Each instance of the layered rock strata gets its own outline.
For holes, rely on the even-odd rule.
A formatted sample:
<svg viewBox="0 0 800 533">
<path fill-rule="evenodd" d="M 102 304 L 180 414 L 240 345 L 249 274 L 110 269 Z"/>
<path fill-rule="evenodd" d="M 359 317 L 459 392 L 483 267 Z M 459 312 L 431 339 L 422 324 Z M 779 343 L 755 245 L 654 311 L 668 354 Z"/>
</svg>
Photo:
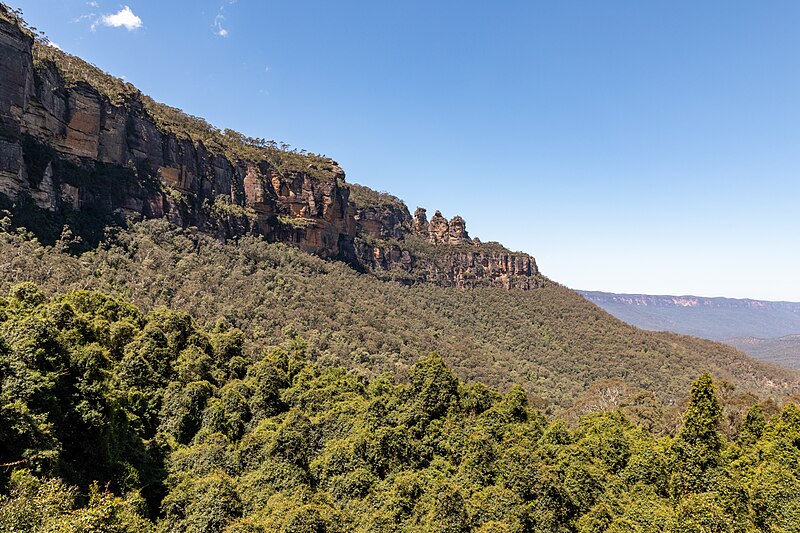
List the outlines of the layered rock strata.
<svg viewBox="0 0 800 533">
<path fill-rule="evenodd" d="M 198 142 L 163 130 L 147 112 L 138 91 L 121 102 L 114 102 L 88 83 L 66 84 L 55 64 L 46 61 L 34 68 L 32 49 L 33 39 L 12 23 L 0 19 L 0 186 L 0 192 L 14 202 L 26 197 L 39 208 L 50 211 L 83 210 L 106 214 L 117 213 L 139 217 L 167 217 L 177 225 L 213 231 L 226 238 L 245 233 L 258 233 L 273 241 L 288 241 L 309 252 L 329 257 L 351 254 L 355 230 L 343 171 L 332 160 L 324 170 L 330 179 L 320 180 L 308 172 L 280 171 L 266 160 L 236 159 Z"/>
<path fill-rule="evenodd" d="M 437 209 L 431 220 L 427 220 L 427 211 L 423 208 L 417 208 L 412 218 L 407 211 L 399 217 L 388 210 L 381 210 L 373 207 L 370 212 L 392 213 L 392 215 L 371 219 L 374 228 L 368 235 L 359 235 L 356 240 L 356 255 L 361 264 L 378 273 L 385 273 L 391 279 L 407 283 L 426 282 L 444 286 L 463 288 L 473 288 L 479 286 L 495 286 L 507 288 L 531 289 L 541 286 L 545 280 L 540 275 L 534 258 L 526 254 L 510 252 L 498 244 L 484 244 L 468 235 L 464 219 L 458 215 L 448 221 Z M 363 238 L 389 235 L 399 219 L 411 220 L 410 229 L 398 238 Z"/>
<path fill-rule="evenodd" d="M 469 236 L 461 216 L 446 220 L 438 210 L 428 222 L 424 208 L 412 215 L 400 200 L 362 188 L 370 202 L 361 205 L 350 200 L 350 187 L 341 168 L 333 161 L 317 157 L 304 166 L 288 169 L 267 157 L 239 157 L 213 139 L 203 139 L 161 126 L 144 96 L 132 87 L 115 97 L 101 87 L 78 79 L 64 79 L 68 68 L 96 68 L 65 54 L 60 62 L 34 54 L 34 37 L 0 5 L 0 204 L 18 209 L 22 204 L 68 221 L 70 212 L 98 217 L 166 218 L 177 225 L 211 232 L 223 239 L 258 233 L 270 241 L 288 242 L 319 256 L 345 259 L 358 268 L 407 283 L 425 282 L 465 288 L 483 285 L 528 289 L 542 283 L 533 257 L 510 252 L 497 245 L 487 247 Z M 187 120 L 194 118 L 168 108 Z"/>
</svg>

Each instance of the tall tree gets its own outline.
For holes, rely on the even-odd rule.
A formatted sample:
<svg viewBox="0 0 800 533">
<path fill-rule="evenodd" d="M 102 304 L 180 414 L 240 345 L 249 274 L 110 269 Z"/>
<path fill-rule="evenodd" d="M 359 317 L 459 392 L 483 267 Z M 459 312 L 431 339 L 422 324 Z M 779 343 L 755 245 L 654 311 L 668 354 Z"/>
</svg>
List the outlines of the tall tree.
<svg viewBox="0 0 800 533">
<path fill-rule="evenodd" d="M 704 373 L 692 385 L 690 403 L 684 415 L 684 424 L 672 445 L 672 473 L 670 484 L 672 495 L 678 497 L 686 494 L 705 492 L 709 487 L 711 473 L 719 466 L 725 440 L 718 428 L 723 411 L 710 374 Z"/>
</svg>

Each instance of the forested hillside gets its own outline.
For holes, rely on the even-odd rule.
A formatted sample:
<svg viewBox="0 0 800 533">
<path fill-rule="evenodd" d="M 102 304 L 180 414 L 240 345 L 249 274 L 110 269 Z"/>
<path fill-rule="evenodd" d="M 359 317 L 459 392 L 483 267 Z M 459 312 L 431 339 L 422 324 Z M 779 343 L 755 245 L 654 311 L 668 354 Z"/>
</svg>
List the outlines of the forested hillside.
<svg viewBox="0 0 800 533">
<path fill-rule="evenodd" d="M 692 379 L 705 370 L 733 384 L 739 392 L 781 398 L 798 390 L 798 374 L 751 360 L 733 349 L 687 337 L 647 333 L 627 326 L 541 274 L 533 256 L 470 237 L 460 216 L 447 220 L 438 211 L 429 219 L 421 207 L 412 215 L 400 199 L 346 183 L 344 172 L 334 161 L 211 126 L 203 120 L 154 102 L 131 85 L 51 46 L 25 23 L 20 14 L 0 3 L 0 38 L 5 76 L 0 83 L 0 208 L 8 209 L 0 237 L 0 288 L 22 281 L 36 281 L 48 295 L 74 288 L 100 290 L 125 297 L 148 311 L 162 305 L 192 313 L 205 325 L 222 317 L 245 332 L 249 349 L 256 350 L 302 335 L 315 357 L 326 364 L 342 364 L 370 377 L 386 371 L 403 381 L 419 355 L 438 350 L 459 378 L 483 382 L 504 390 L 519 382 L 542 408 L 564 409 L 584 403 L 583 395 L 605 380 L 624 382 L 625 398 L 653 398 L 672 404 L 682 398 Z"/>
<path fill-rule="evenodd" d="M 657 331 L 668 331 L 716 340 L 731 346 L 757 359 L 790 368 L 800 369 L 800 342 L 796 333 L 800 331 L 800 303 L 781 301 L 765 301 L 746 299 L 710 298 L 691 296 L 660 296 L 636 294 L 618 294 L 583 291 L 578 291 L 581 295 L 621 320 L 640 328 Z"/>
<path fill-rule="evenodd" d="M 318 360 L 354 368 L 371 377 L 384 371 L 403 379 L 418 356 L 437 350 L 461 379 L 479 381 L 504 390 L 517 383 L 524 387 L 541 407 L 565 408 L 576 403 L 589 388 L 605 380 L 622 380 L 631 398 L 657 397 L 660 402 L 674 402 L 683 397 L 692 379 L 706 370 L 736 386 L 739 391 L 779 399 L 798 390 L 799 378 L 794 372 L 758 362 L 720 344 L 671 334 L 644 332 L 619 321 L 564 287 L 549 281 L 545 287 L 530 291 L 510 290 L 487 287 L 461 291 L 422 283 L 408 286 L 382 281 L 371 275 L 360 274 L 341 262 L 323 260 L 282 244 L 269 244 L 256 236 L 224 244 L 207 235 L 177 228 L 164 221 L 151 220 L 111 232 L 103 247 L 77 256 L 67 254 L 73 239 L 67 234 L 53 247 L 43 246 L 25 232 L 0 232 L 0 290 L 20 281 L 36 281 L 48 295 L 71 289 L 101 290 L 126 297 L 146 310 L 162 306 L 188 311 L 208 326 L 221 317 L 245 332 L 249 346 L 256 350 L 302 335 Z"/>
<path fill-rule="evenodd" d="M 755 358 L 790 368 L 800 369 L 800 335 L 796 334 L 781 337 L 768 339 L 752 337 L 739 337 L 725 340 L 725 343 Z"/>
<path fill-rule="evenodd" d="M 399 198 L 348 183 L 335 160 L 214 127 L 197 117 L 155 102 L 131 85 L 53 47 L 23 21 L 20 13 L 0 3 L 0 333 L 0 532 L 325 532 L 374 531 L 589 532 L 800 531 L 800 408 L 800 373 L 751 359 L 733 348 L 696 338 L 638 330 L 543 275 L 532 256 L 469 236 L 464 219 L 410 210 Z"/>
<path fill-rule="evenodd" d="M 222 318 L 206 329 L 185 313 L 162 309 L 146 313 L 127 302 L 98 292 L 77 291 L 49 299 L 33 283 L 16 284 L 0 302 L 0 460 L 3 464 L 0 531 L 234 532 L 405 531 L 586 531 L 794 531 L 800 521 L 800 409 L 790 402 L 780 411 L 774 403 L 755 404 L 739 414 L 736 427 L 727 424 L 718 391 L 707 373 L 696 378 L 682 423 L 675 435 L 660 438 L 628 421 L 625 409 L 588 413 L 572 428 L 531 408 L 524 390 L 514 386 L 504 396 L 482 385 L 460 382 L 437 354 L 424 357 L 411 367 L 403 384 L 384 376 L 368 379 L 346 369 L 319 364 L 301 337 L 254 355 L 243 350 L 244 334 Z"/>
</svg>

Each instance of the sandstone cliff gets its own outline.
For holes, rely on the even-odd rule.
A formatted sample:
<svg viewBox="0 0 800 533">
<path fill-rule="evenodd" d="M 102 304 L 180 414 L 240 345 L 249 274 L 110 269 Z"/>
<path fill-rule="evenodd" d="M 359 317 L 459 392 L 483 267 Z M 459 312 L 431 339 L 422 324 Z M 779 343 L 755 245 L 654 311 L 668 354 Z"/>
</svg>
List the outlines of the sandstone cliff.
<svg viewBox="0 0 800 533">
<path fill-rule="evenodd" d="M 531 289 L 542 286 L 544 279 L 539 273 L 535 260 L 527 254 L 513 253 L 496 243 L 483 243 L 468 236 L 464 219 L 458 215 L 448 221 L 438 209 L 428 222 L 425 208 L 417 208 L 412 218 L 404 204 L 392 196 L 373 192 L 369 198 L 363 191 L 353 195 L 357 218 L 369 220 L 368 230 L 356 234 L 355 253 L 359 263 L 381 277 L 405 283 L 428 282 L 443 286 L 470 288 L 487 285 L 508 288 Z"/>
<path fill-rule="evenodd" d="M 345 182 L 345 174 L 335 161 L 319 156 L 295 153 L 259 139 L 250 139 L 228 130 L 221 132 L 200 119 L 153 101 L 128 84 L 35 39 L 22 22 L 0 4 L 0 207 L 28 213 L 27 222 L 46 221 L 57 228 L 81 215 L 105 224 L 115 219 L 165 218 L 182 227 L 196 227 L 225 239 L 250 233 L 263 235 L 269 241 L 288 242 L 319 256 L 344 259 L 355 266 L 405 283 L 430 282 L 448 286 L 469 287 L 483 284 L 530 289 L 542 283 L 533 258 L 523 254 L 513 254 L 498 246 L 488 248 L 468 236 L 464 220 L 457 216 L 448 221 L 437 211 L 429 222 L 421 209 L 413 216 L 399 199 Z"/>
<path fill-rule="evenodd" d="M 99 88 L 83 81 L 69 82 L 63 73 L 70 65 L 61 65 L 45 56 L 60 54 L 36 43 L 22 28 L 6 20 L 0 20 L 0 128 L 0 193 L 15 201 L 26 199 L 42 210 L 62 213 L 69 210 L 140 217 L 166 217 L 180 226 L 195 226 L 229 238 L 245 232 L 260 233 L 270 240 L 290 241 L 307 251 L 326 256 L 348 255 L 354 233 L 354 221 L 348 207 L 348 191 L 343 172 L 334 161 L 323 160 L 310 170 L 281 169 L 266 156 L 252 158 L 232 157 L 214 144 L 165 130 L 147 108 L 145 98 L 134 89 L 113 100 Z M 63 55 L 62 62 L 80 60 Z M 92 68 L 84 63 L 76 68 Z"/>
</svg>

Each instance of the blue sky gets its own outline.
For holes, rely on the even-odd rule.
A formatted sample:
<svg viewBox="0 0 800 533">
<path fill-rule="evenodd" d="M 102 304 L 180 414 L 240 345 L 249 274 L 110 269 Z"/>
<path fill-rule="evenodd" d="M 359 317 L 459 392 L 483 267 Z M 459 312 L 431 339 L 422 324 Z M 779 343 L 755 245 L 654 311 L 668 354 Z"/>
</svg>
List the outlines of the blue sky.
<svg viewBox="0 0 800 533">
<path fill-rule="evenodd" d="M 192 0 L 148 1 L 6 0 L 65 50 L 131 82 L 156 99 L 252 136 L 271 138 L 333 157 L 345 168 L 349 180 L 400 196 L 412 210 L 417 206 L 465 217 L 470 234 L 533 254 L 545 274 L 575 289 L 800 300 L 800 208 L 800 3 L 787 1 L 603 1 L 436 2 Z"/>
</svg>

